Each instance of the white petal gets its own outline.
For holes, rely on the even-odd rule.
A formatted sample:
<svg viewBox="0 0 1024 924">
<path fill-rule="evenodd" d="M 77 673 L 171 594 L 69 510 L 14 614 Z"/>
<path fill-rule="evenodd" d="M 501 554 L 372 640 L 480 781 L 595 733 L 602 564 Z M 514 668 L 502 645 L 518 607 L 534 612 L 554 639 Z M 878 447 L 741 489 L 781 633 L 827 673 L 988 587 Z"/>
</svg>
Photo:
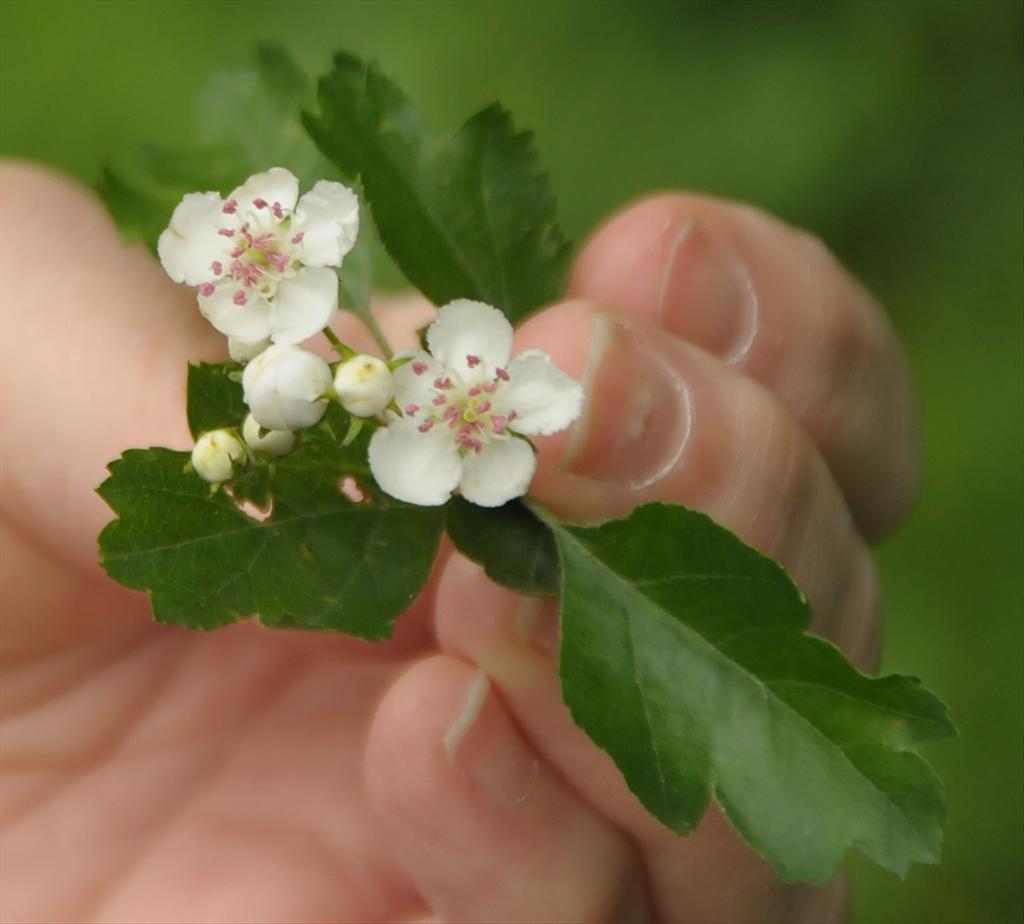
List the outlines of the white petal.
<svg viewBox="0 0 1024 924">
<path fill-rule="evenodd" d="M 486 507 L 498 507 L 526 493 L 536 468 L 535 456 L 532 448 L 525 440 L 509 437 L 488 442 L 479 453 L 469 452 L 463 460 L 463 474 L 460 491 L 463 496 L 472 503 Z"/>
<path fill-rule="evenodd" d="M 226 281 L 217 285 L 210 296 L 198 295 L 198 302 L 200 311 L 218 331 L 227 336 L 251 343 L 265 339 L 269 336 L 271 307 L 264 299 L 247 290 L 247 302 L 243 305 L 236 305 L 233 299 L 239 290 L 238 286 Z"/>
<path fill-rule="evenodd" d="M 338 182 L 319 180 L 298 202 L 291 228 L 292 233 L 302 233 L 303 237 L 295 252 L 303 263 L 310 266 L 339 266 L 343 258 L 354 246 L 359 229 L 359 203 L 356 194 L 349 188 Z"/>
<path fill-rule="evenodd" d="M 212 263 L 217 260 L 226 261 L 225 253 L 229 245 L 228 239 L 218 234 L 219 229 L 227 227 L 235 230 L 238 226 L 237 218 L 222 212 L 224 202 L 216 192 L 188 193 L 174 211 L 169 227 L 161 234 L 158 243 L 158 255 L 165 270 L 175 282 L 196 285 L 214 278 Z"/>
<path fill-rule="evenodd" d="M 281 282 L 273 299 L 270 320 L 270 336 L 276 343 L 295 344 L 307 339 L 329 325 L 337 309 L 338 301 L 338 277 L 332 269 L 318 267 L 305 267 L 294 276 Z"/>
<path fill-rule="evenodd" d="M 394 372 L 395 400 L 404 413 L 406 408 L 411 405 L 432 410 L 431 402 L 437 393 L 433 386 L 433 382 L 444 377 L 445 369 L 427 353 L 422 351 L 416 351 L 411 354 L 411 361 L 401 366 Z"/>
<path fill-rule="evenodd" d="M 243 435 L 246 442 L 252 449 L 274 457 L 280 457 L 286 455 L 294 448 L 296 437 L 294 432 L 286 430 L 266 430 L 261 437 L 260 432 L 260 425 L 251 413 L 246 416 L 243 426 Z"/>
<path fill-rule="evenodd" d="M 462 472 L 462 464 L 456 447 L 447 429 L 436 427 L 422 434 L 414 422 L 407 422 L 392 414 L 390 424 L 374 433 L 369 446 L 368 455 L 371 470 L 379 486 L 389 495 L 405 502 L 425 506 L 437 506 L 445 503 L 458 485 Z"/>
<path fill-rule="evenodd" d="M 351 414 L 361 417 L 372 417 L 384 411 L 394 397 L 394 386 L 393 375 L 387 364 L 379 358 L 368 354 L 359 354 L 339 364 L 334 377 L 334 389 L 343 408 Z"/>
<path fill-rule="evenodd" d="M 509 382 L 500 389 L 496 403 L 504 413 L 514 409 L 517 416 L 510 426 L 517 432 L 530 435 L 547 435 L 563 431 L 578 418 L 583 408 L 584 392 L 581 383 L 567 375 L 553 363 L 544 351 L 532 348 L 515 357 L 508 367 Z"/>
<path fill-rule="evenodd" d="M 268 209 L 257 209 L 253 204 L 255 200 L 264 200 L 271 208 L 276 201 L 286 211 L 290 212 L 294 209 L 298 195 L 299 181 L 289 170 L 279 167 L 274 167 L 267 171 L 253 175 L 230 194 L 229 200 L 236 200 L 240 212 L 250 211 L 255 214 L 268 214 Z"/>
<path fill-rule="evenodd" d="M 507 366 L 510 357 L 513 340 L 513 328 L 507 318 L 497 309 L 482 303 L 466 300 L 456 300 L 442 307 L 426 334 L 429 351 L 439 362 L 455 371 L 467 382 L 475 383 L 493 380 L 496 368 Z M 469 355 L 479 359 L 481 363 L 470 366 Z"/>
<path fill-rule="evenodd" d="M 245 363 L 255 358 L 271 345 L 269 337 L 256 341 L 250 342 L 234 337 L 228 337 L 228 349 L 231 359 L 239 363 Z"/>
</svg>

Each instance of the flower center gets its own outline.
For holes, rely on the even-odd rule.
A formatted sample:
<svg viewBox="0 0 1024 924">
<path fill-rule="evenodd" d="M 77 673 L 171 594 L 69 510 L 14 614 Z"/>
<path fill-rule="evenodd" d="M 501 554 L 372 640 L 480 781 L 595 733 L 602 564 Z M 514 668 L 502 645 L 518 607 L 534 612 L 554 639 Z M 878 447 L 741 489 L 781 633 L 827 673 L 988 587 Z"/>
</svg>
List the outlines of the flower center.
<svg viewBox="0 0 1024 924">
<path fill-rule="evenodd" d="M 230 247 L 226 249 L 224 259 L 213 261 L 210 268 L 215 280 L 200 285 L 200 295 L 211 296 L 218 285 L 225 284 L 235 287 L 233 302 L 239 306 L 247 304 L 253 291 L 264 299 L 273 298 L 280 283 L 293 275 L 303 265 L 295 253 L 304 236 L 302 232 L 290 234 L 291 217 L 277 201 L 271 205 L 261 198 L 252 201 L 257 213 L 239 229 L 221 228 L 218 234 L 230 240 Z M 238 208 L 237 200 L 231 199 L 223 207 L 223 213 L 234 214 Z"/>
<path fill-rule="evenodd" d="M 495 439 L 504 437 L 509 426 L 518 416 L 515 410 L 506 407 L 502 397 L 503 388 L 511 379 L 506 369 L 497 368 L 493 378 L 481 384 L 468 385 L 454 372 L 434 380 L 430 389 L 433 396 L 428 407 L 411 404 L 402 409 L 405 415 L 420 421 L 418 428 L 421 432 L 427 432 L 435 426 L 444 426 L 450 430 L 454 441 L 463 453 L 480 452 L 485 444 Z M 424 375 L 428 372 L 427 363 L 417 361 L 412 364 L 413 374 Z M 479 366 L 481 358 L 467 355 L 467 362 L 471 369 Z"/>
</svg>

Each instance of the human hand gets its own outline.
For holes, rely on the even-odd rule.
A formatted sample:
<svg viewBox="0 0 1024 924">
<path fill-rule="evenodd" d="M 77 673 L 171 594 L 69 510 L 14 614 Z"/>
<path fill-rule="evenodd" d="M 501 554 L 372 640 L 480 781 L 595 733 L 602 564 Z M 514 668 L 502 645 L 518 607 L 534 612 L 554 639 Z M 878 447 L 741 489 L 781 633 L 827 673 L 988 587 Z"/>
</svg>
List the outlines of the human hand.
<svg viewBox="0 0 1024 924">
<path fill-rule="evenodd" d="M 151 622 L 143 599 L 108 583 L 96 564 L 95 535 L 110 514 L 92 492 L 107 461 L 132 444 L 190 445 L 183 423 L 183 360 L 220 359 L 224 342 L 199 316 L 189 292 L 172 285 L 140 250 L 124 251 L 99 205 L 62 181 L 25 167 L 3 172 L 4 770 L 4 920 L 331 921 L 440 917 L 446 920 L 832 920 L 842 911 L 838 886 L 822 893 L 785 887 L 713 812 L 691 838 L 679 839 L 645 814 L 606 757 L 571 722 L 561 702 L 551 651 L 558 628 L 551 610 L 490 585 L 475 566 L 456 556 L 441 561 L 427 594 L 400 620 L 395 640 L 375 646 L 337 637 L 274 633 L 246 623 L 207 636 Z M 666 499 L 700 507 L 787 566 L 815 604 L 818 631 L 838 641 L 861 666 L 874 662 L 879 629 L 879 598 L 865 543 L 897 522 L 913 494 L 916 466 L 913 413 L 900 353 L 880 313 L 819 245 L 757 212 L 700 198 L 658 197 L 615 217 L 580 254 L 570 292 L 578 300 L 547 310 L 523 326 L 517 347 L 541 346 L 576 376 L 607 346 L 600 370 L 587 372 L 591 397 L 587 423 L 544 443 L 534 493 L 560 514 L 588 519 L 620 514 L 643 500 Z M 429 318 L 424 306 L 408 303 L 385 315 L 396 341 Z"/>
</svg>

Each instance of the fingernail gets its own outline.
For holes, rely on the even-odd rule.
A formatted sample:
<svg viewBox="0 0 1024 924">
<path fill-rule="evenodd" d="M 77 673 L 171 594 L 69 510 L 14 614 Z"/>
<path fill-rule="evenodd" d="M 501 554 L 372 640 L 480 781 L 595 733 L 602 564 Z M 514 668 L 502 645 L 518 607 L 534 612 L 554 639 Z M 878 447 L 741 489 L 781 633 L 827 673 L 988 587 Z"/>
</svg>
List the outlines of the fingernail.
<svg viewBox="0 0 1024 924">
<path fill-rule="evenodd" d="M 574 427 L 561 464 L 564 469 L 600 481 L 622 484 L 638 490 L 660 481 L 679 461 L 688 439 L 692 414 L 690 392 L 679 373 L 655 342 L 625 322 L 606 314 L 598 314 L 594 321 L 584 381 L 587 397 L 583 419 Z"/>
<path fill-rule="evenodd" d="M 523 643 L 548 656 L 553 656 L 557 653 L 559 645 L 559 621 L 557 608 L 552 601 L 534 597 L 523 597 L 518 605 L 514 625 L 516 635 Z"/>
<path fill-rule="evenodd" d="M 759 314 L 758 300 L 752 285 L 749 271 L 727 244 L 693 218 L 685 218 L 666 229 L 667 258 L 660 299 L 659 314 L 662 325 L 668 330 L 731 362 L 739 362 L 748 352 L 757 330 Z"/>
<path fill-rule="evenodd" d="M 519 805 L 528 797 L 537 781 L 539 766 L 536 756 L 527 748 L 514 728 L 502 714 L 491 721 L 480 721 L 490 694 L 490 683 L 483 671 L 478 671 L 470 682 L 461 711 L 444 736 L 443 743 L 454 769 L 498 803 L 507 806 Z"/>
</svg>

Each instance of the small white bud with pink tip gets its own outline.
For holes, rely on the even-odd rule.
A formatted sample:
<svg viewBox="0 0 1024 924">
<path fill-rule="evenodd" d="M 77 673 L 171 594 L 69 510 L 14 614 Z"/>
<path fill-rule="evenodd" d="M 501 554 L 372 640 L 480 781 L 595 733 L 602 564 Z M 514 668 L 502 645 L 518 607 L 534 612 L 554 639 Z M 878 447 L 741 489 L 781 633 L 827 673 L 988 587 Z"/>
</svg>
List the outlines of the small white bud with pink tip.
<svg viewBox="0 0 1024 924">
<path fill-rule="evenodd" d="M 243 426 L 243 435 L 246 443 L 253 450 L 269 456 L 278 457 L 286 455 L 294 448 L 296 440 L 295 433 L 289 430 L 269 430 L 262 428 L 250 412 L 245 419 Z"/>
<path fill-rule="evenodd" d="M 341 404 L 349 413 L 359 417 L 370 417 L 382 412 L 389 404 L 394 396 L 395 387 L 393 374 L 387 364 L 377 357 L 361 353 L 341 363 L 335 372 L 334 387 Z"/>
<path fill-rule="evenodd" d="M 327 406 L 324 395 L 331 388 L 332 378 L 330 367 L 320 356 L 292 345 L 278 345 L 268 348 L 246 366 L 242 381 L 245 401 L 258 425 L 270 430 L 294 431 L 314 425 L 322 418 Z"/>
<path fill-rule="evenodd" d="M 191 462 L 194 469 L 204 480 L 216 484 L 229 481 L 233 475 L 234 463 L 238 460 L 245 458 L 245 447 L 231 431 L 222 429 L 207 432 L 201 435 L 194 446 L 191 457 Z"/>
</svg>

